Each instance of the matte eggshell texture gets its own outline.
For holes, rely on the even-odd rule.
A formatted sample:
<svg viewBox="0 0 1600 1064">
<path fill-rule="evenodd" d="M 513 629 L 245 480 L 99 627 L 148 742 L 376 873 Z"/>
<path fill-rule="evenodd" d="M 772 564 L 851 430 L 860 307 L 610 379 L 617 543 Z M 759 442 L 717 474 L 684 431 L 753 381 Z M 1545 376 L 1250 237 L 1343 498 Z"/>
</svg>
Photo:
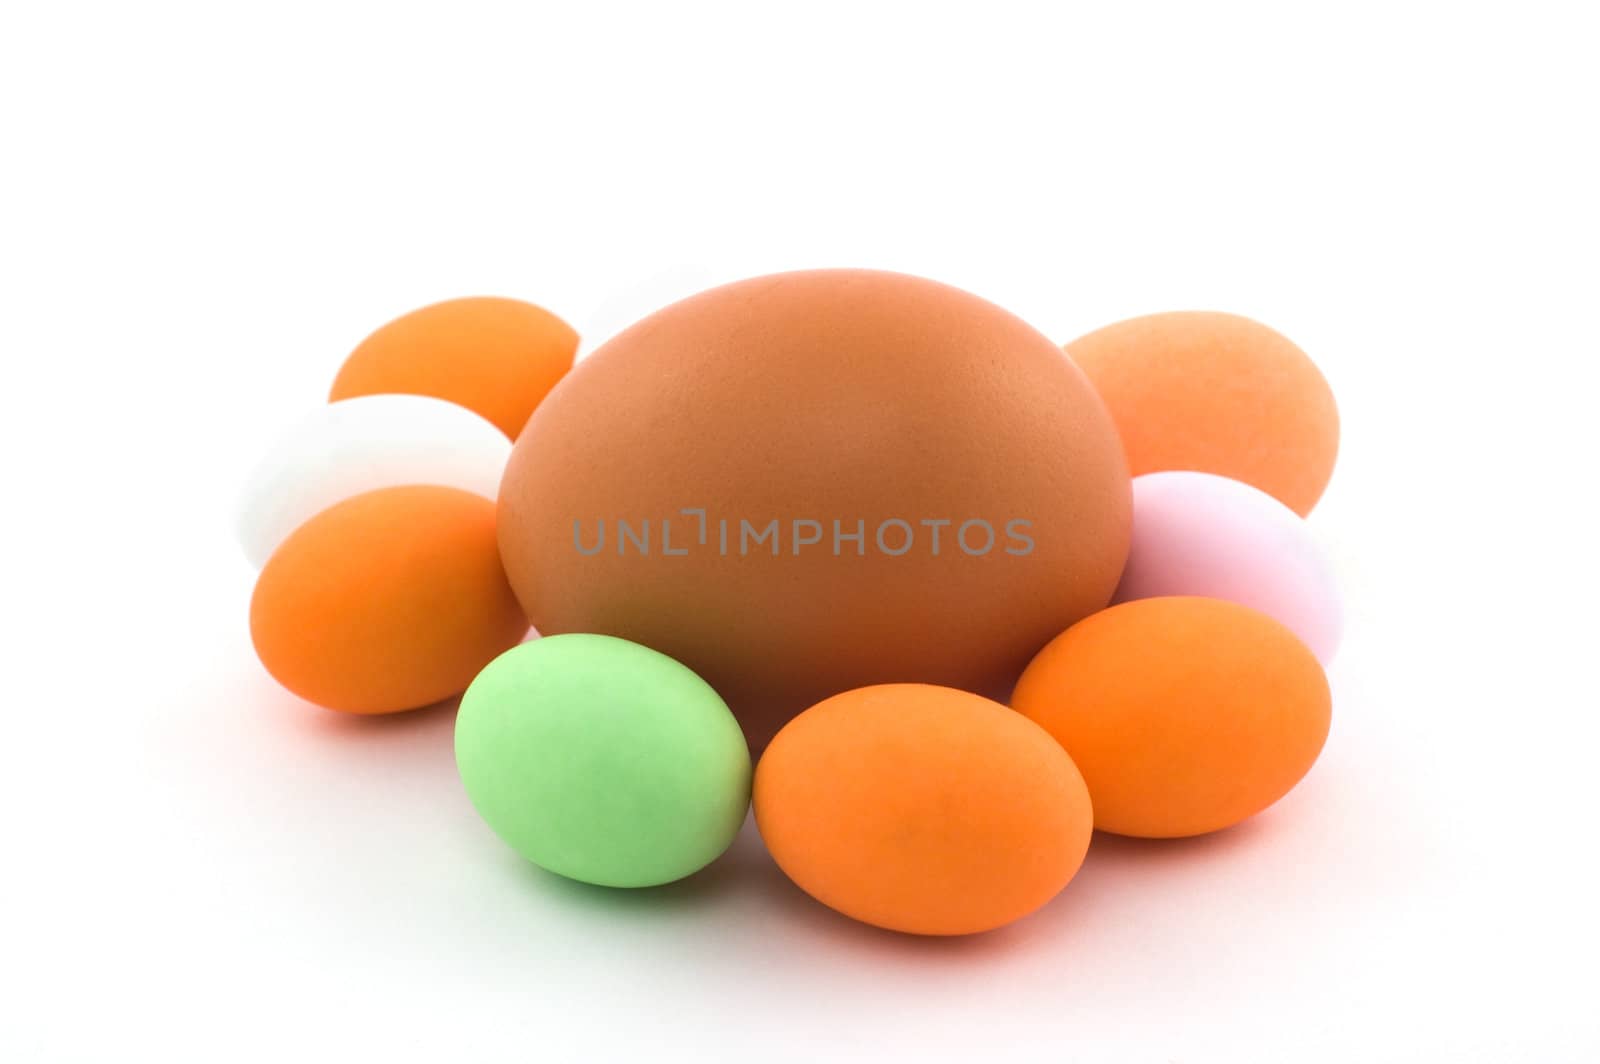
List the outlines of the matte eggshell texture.
<svg viewBox="0 0 1600 1064">
<path fill-rule="evenodd" d="M 884 928 L 925 935 L 958 935 L 988 930 L 1021 918 L 1051 900 L 1077 872 L 1089 845 L 1093 819 L 1087 790 L 1071 759 L 1045 731 L 1006 707 L 971 693 L 927 685 L 897 684 L 858 689 L 829 698 L 796 717 L 774 739 L 757 767 L 754 800 L 757 823 L 772 856 L 791 879 L 820 902 L 858 920 Z"/>
<path fill-rule="evenodd" d="M 440 485 L 384 488 L 350 498 L 311 518 L 284 541 L 259 574 L 251 603 L 250 632 L 261 663 L 284 687 L 319 706 L 354 713 L 384 713 L 422 707 L 462 692 L 484 665 L 526 636 L 528 626 L 507 583 L 495 547 L 495 504 L 480 496 Z"/>
<path fill-rule="evenodd" d="M 1271 496 L 1239 481 L 1204 473 L 1167 472 L 1144 475 L 1133 480 L 1134 513 L 1132 547 L 1114 602 L 1165 596 L 1203 596 L 1229 600 L 1260 610 L 1288 626 L 1325 665 L 1337 651 L 1342 627 L 1341 606 L 1331 570 L 1302 518 Z"/>
<path fill-rule="evenodd" d="M 1327 737 L 1331 697 L 1324 672 L 1308 649 L 1286 627 L 1264 614 L 1238 604 L 1210 598 L 1170 597 L 1139 600 L 1114 606 L 1074 625 L 1040 652 L 1018 681 L 1012 707 L 1043 726 L 1071 755 L 1089 788 L 1097 828 L 1119 834 L 1146 837 L 1182 837 L 1227 828 L 1265 809 L 1289 791 L 1313 765 Z"/>
<path fill-rule="evenodd" d="M 1195 470 L 1233 477 L 1268 492 L 1302 516 L 1310 512 L 1331 477 L 1338 446 L 1339 420 L 1333 394 L 1319 370 L 1300 348 L 1267 326 L 1235 314 L 1190 311 L 1155 314 L 1114 323 L 1069 343 L 1066 350 L 1090 378 L 1116 421 L 1133 475 L 1170 470 Z"/>
<path fill-rule="evenodd" d="M 557 316 L 533 304 L 500 297 L 470 297 L 435 303 L 397 318 L 372 333 L 348 356 L 331 389 L 330 400 L 385 393 L 429 395 L 458 403 L 492 421 L 508 438 L 515 439 L 536 407 L 572 366 L 578 343 L 577 333 Z"/>
<path fill-rule="evenodd" d="M 602 635 L 571 634 L 547 637 L 507 651 L 482 671 L 464 695 L 456 724 L 455 745 L 458 768 L 470 799 L 491 828 L 524 857 L 548 870 L 583 882 L 616 887 L 650 886 L 683 878 L 711 862 L 729 846 L 746 816 L 751 776 L 750 756 L 739 727 L 718 695 L 688 668 L 647 648 Z"/>
<path fill-rule="evenodd" d="M 410 484 L 430 484 L 458 488 L 494 500 L 512 446 L 494 425 L 464 407 L 436 398 L 398 394 L 360 397 L 327 404 L 312 411 L 281 436 L 252 473 L 241 499 L 236 525 L 238 537 L 250 562 L 259 568 L 286 537 L 307 520 L 337 503 L 367 491 Z"/>
<path fill-rule="evenodd" d="M 533 623 L 544 633 L 599 631 L 639 641 L 685 662 L 724 695 L 758 750 L 793 713 L 839 691 L 876 682 L 923 681 L 983 691 L 1005 689 L 1037 648 L 1067 625 L 1107 604 L 1125 561 L 1130 521 L 1130 481 L 1111 419 L 1083 376 L 1051 341 L 1011 314 L 966 292 L 920 278 L 863 270 L 818 270 L 762 277 L 714 289 L 656 312 L 588 356 L 537 411 L 513 452 L 501 490 L 500 543 L 508 574 Z M 776 557 L 766 547 L 739 553 L 740 523 L 819 521 L 829 540 L 796 554 L 787 532 Z M 935 555 L 928 521 L 990 521 L 1000 544 L 980 556 L 960 551 L 950 524 Z M 914 525 L 920 545 L 897 557 L 876 549 L 875 531 L 892 518 Z M 618 553 L 617 520 L 653 522 L 654 550 Z M 1003 525 L 1012 519 L 1031 521 L 1032 550 L 1009 555 Z M 833 522 L 867 529 L 864 544 L 832 551 Z M 591 544 L 600 520 L 611 526 L 605 550 L 585 556 L 574 545 L 575 525 Z M 660 523 L 670 517 L 679 556 L 665 556 Z M 731 551 L 721 554 L 717 521 L 732 522 Z M 697 524 L 687 508 L 705 510 L 708 536 L 699 543 Z"/>
</svg>

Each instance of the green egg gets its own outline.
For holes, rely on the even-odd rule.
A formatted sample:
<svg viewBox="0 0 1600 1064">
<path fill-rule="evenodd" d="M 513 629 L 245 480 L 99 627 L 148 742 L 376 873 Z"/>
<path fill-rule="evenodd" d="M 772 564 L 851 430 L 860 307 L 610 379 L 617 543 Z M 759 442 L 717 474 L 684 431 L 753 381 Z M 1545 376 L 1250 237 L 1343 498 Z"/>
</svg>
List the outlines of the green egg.
<svg viewBox="0 0 1600 1064">
<path fill-rule="evenodd" d="M 750 796 L 751 761 L 744 735 L 721 697 L 691 670 L 667 656 L 626 640 L 594 634 L 564 634 L 542 638 L 509 650 L 487 665 L 464 693 L 456 723 L 455 746 L 458 769 L 471 802 L 490 827 L 523 857 L 547 870 L 582 882 L 615 887 L 642 887 L 674 881 L 701 869 L 728 848 L 744 820 Z"/>
</svg>

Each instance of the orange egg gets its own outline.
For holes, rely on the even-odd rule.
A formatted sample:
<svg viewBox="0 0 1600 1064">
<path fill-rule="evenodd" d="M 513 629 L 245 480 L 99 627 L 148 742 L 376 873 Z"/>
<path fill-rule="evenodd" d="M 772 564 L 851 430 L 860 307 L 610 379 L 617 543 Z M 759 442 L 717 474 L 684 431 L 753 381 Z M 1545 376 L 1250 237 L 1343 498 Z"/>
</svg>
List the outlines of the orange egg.
<svg viewBox="0 0 1600 1064">
<path fill-rule="evenodd" d="M 1190 836 L 1229 827 L 1259 812 L 1286 794 L 1307 773 L 1323 746 L 1329 727 L 1331 693 L 1316 657 L 1287 628 L 1266 615 L 1234 603 L 1205 598 L 1169 597 L 1139 600 L 1116 606 L 1083 620 L 1046 646 L 1024 672 L 1013 695 L 1013 707 L 1045 728 L 1068 751 L 1082 773 L 1093 801 L 1096 828 L 1119 834 L 1146 837 Z"/>
<path fill-rule="evenodd" d="M 1237 315 L 1213 312 L 1170 312 L 1129 319 L 1101 328 L 1068 344 L 1067 351 L 1094 384 L 1118 425 L 1133 476 L 1159 471 L 1184 470 L 1218 474 L 1248 483 L 1275 497 L 1302 516 L 1311 511 L 1330 479 L 1338 447 L 1339 419 L 1332 391 L 1318 369 L 1300 348 L 1267 326 Z"/>
<path fill-rule="evenodd" d="M 476 494 L 440 486 L 403 486 L 360 494 L 319 513 L 287 537 L 261 570 L 251 603 L 251 635 L 262 664 L 283 686 L 303 698 L 327 708 L 356 713 L 386 713 L 425 706 L 461 692 L 486 663 L 524 638 L 528 627 L 500 566 L 495 539 L 495 504 Z"/>
<path fill-rule="evenodd" d="M 856 689 L 827 699 L 791 720 L 773 740 L 757 767 L 753 802 L 758 827 L 773 857 L 788 876 L 816 900 L 855 919 L 887 929 L 927 935 L 957 935 L 993 929 L 1029 914 L 1053 898 L 1077 872 L 1089 844 L 1093 817 L 1083 781 L 1070 759 L 1045 731 L 998 703 L 967 692 L 921 684 L 893 684 Z"/>
<path fill-rule="evenodd" d="M 515 439 L 533 411 L 572 366 L 578 342 L 576 331 L 559 318 L 536 305 L 500 297 L 472 297 L 440 302 L 399 317 L 373 332 L 348 356 L 330 391 L 330 400 L 385 393 L 416 394 L 446 399 L 476 412 Z"/>
</svg>

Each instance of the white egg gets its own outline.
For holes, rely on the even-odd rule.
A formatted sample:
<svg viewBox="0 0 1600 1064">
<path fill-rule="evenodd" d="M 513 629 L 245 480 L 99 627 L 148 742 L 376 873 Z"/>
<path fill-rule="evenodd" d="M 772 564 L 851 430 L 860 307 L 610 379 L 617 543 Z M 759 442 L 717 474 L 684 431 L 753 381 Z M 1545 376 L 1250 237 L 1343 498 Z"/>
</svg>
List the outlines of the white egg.
<svg viewBox="0 0 1600 1064">
<path fill-rule="evenodd" d="M 261 461 L 249 479 L 238 508 L 237 533 L 249 561 L 261 568 L 283 540 L 311 517 L 352 496 L 386 487 L 427 484 L 455 487 L 495 500 L 512 444 L 494 424 L 465 408 L 441 399 L 415 395 L 383 394 L 346 399 L 319 407 L 284 433 Z"/>
</svg>

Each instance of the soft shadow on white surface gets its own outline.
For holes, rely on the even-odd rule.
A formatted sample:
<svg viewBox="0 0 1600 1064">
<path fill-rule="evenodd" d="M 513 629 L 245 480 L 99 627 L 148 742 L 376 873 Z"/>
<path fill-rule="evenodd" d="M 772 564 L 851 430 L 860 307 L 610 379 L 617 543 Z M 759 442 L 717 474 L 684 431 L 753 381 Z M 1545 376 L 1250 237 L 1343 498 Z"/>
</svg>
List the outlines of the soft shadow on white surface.
<svg viewBox="0 0 1600 1064">
<path fill-rule="evenodd" d="M 1041 912 L 989 935 L 924 940 L 858 925 L 812 901 L 781 875 L 748 822 L 731 852 L 695 877 L 661 888 L 624 892 L 572 883 L 528 865 L 497 840 L 471 809 L 454 770 L 451 704 L 382 719 L 341 716 L 309 706 L 278 688 L 255 661 L 243 624 L 251 574 L 219 546 L 205 562 L 216 574 L 164 634 L 174 648 L 206 648 L 173 691 L 162 690 L 162 659 L 127 654 L 128 672 L 77 709 L 93 722 L 74 743 L 35 746 L 53 820 L 20 817 L 23 834 L 39 836 L 21 911 L 71 912 L 72 922 L 23 925 L 21 949 L 32 958 L 32 1045 L 98 1043 L 60 1004 L 91 996 L 123 1040 L 168 1046 L 180 1059 L 210 1055 L 247 1032 L 258 1056 L 293 1054 L 314 1031 L 320 1055 L 440 1057 L 528 1042 L 552 1057 L 617 1059 L 649 1050 L 673 1059 L 758 1055 L 771 1060 L 979 1058 L 1002 1046 L 1030 1060 L 1262 1059 L 1362 1051 L 1372 1025 L 1415 1033 L 1412 1045 L 1479 1046 L 1490 999 L 1548 1018 L 1559 1038 L 1576 1038 L 1580 987 L 1486 977 L 1482 957 L 1535 972 L 1558 952 L 1584 884 L 1562 868 L 1559 822 L 1532 821 L 1500 786 L 1507 750 L 1498 734 L 1383 667 L 1385 647 L 1409 621 L 1371 602 L 1333 667 L 1334 727 L 1322 759 L 1292 795 L 1245 826 L 1196 840 L 1149 842 L 1097 835 L 1079 876 Z M 182 999 L 181 1026 L 149 1002 Z M 64 764 L 93 787 L 60 787 Z M 1556 773 L 1548 786 L 1569 790 L 1574 780 Z"/>
<path fill-rule="evenodd" d="M 697 875 L 662 887 L 622 891 L 576 883 L 532 866 L 503 846 L 474 815 L 456 778 L 451 748 L 454 703 L 387 717 L 352 717 L 318 710 L 275 688 L 251 661 L 243 660 L 232 684 L 254 695 L 238 716 L 211 718 L 204 760 L 213 777 L 210 800 L 190 807 L 216 816 L 232 805 L 243 820 L 234 837 L 262 831 L 279 859 L 297 871 L 288 889 L 319 887 L 300 898 L 312 906 L 307 916 L 352 930 L 397 899 L 378 903 L 362 896 L 358 911 L 345 911 L 355 885 L 378 877 L 395 885 L 423 874 L 430 888 L 454 894 L 456 918 L 470 921 L 468 900 L 493 906 L 503 927 L 536 926 L 557 937 L 623 944 L 630 934 L 658 943 L 691 932 L 710 936 L 685 953 L 703 964 L 737 960 L 733 947 L 778 943 L 811 966 L 847 968 L 859 964 L 914 971 L 1048 965 L 1108 940 L 1107 929 L 1150 927 L 1174 916 L 1206 919 L 1202 906 L 1226 884 L 1296 875 L 1286 858 L 1317 864 L 1332 863 L 1321 841 L 1337 809 L 1339 788 L 1315 786 L 1328 806 L 1313 808 L 1297 793 L 1266 815 L 1228 831 L 1191 840 L 1137 840 L 1097 833 L 1082 871 L 1064 893 L 1031 918 L 988 934 L 956 938 L 919 938 L 862 926 L 822 907 L 788 881 L 769 858 L 750 819 L 729 852 Z M 377 846 L 380 867 L 365 871 L 335 855 L 371 855 Z M 1231 905 L 1208 919 L 1239 919 Z M 284 835 L 298 837 L 297 852 L 286 852 Z M 514 945 L 503 960 L 518 964 Z"/>
</svg>

